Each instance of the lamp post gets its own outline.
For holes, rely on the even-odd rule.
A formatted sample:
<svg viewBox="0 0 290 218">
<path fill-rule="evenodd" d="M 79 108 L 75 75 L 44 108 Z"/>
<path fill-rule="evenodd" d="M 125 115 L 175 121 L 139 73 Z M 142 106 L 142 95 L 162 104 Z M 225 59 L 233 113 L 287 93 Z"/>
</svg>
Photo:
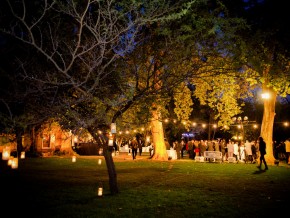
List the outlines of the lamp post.
<svg viewBox="0 0 290 218">
<path fill-rule="evenodd" d="M 246 116 L 243 117 L 243 119 L 240 115 L 239 117 L 233 117 L 232 120 L 238 125 L 238 129 L 239 127 L 242 131 L 242 136 L 241 143 L 242 141 L 245 142 L 245 134 L 244 125 L 249 123 L 248 117 Z"/>
</svg>

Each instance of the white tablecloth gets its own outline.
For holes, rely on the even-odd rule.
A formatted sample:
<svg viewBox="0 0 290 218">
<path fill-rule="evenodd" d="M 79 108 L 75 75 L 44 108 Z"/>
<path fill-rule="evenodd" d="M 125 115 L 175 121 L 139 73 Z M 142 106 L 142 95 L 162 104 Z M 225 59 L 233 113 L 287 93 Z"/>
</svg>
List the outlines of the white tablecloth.
<svg viewBox="0 0 290 218">
<path fill-rule="evenodd" d="M 149 150 L 150 146 L 146 146 L 148 147 L 142 147 L 142 152 L 149 152 Z"/>
<path fill-rule="evenodd" d="M 177 159 L 177 155 L 176 150 L 170 149 L 172 150 L 167 150 L 168 157 L 170 157 L 174 160 Z"/>
</svg>

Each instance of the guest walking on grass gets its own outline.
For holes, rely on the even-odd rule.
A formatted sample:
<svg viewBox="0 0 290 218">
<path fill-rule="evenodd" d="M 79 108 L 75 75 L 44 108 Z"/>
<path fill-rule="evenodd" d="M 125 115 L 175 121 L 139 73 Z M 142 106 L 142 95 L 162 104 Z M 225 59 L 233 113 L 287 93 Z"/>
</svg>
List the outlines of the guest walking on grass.
<svg viewBox="0 0 290 218">
<path fill-rule="evenodd" d="M 259 142 L 260 159 L 260 165 L 257 167 L 261 170 L 262 163 L 264 163 L 265 167 L 265 170 L 268 170 L 268 168 L 264 155 L 266 155 L 266 144 L 262 137 L 260 136 L 258 140 Z"/>
</svg>

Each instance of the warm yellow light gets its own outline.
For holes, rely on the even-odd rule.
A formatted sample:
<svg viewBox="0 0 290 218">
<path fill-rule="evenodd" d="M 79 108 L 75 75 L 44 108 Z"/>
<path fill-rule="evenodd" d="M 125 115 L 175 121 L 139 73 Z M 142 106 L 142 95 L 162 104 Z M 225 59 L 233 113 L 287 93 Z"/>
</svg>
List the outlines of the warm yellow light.
<svg viewBox="0 0 290 218">
<path fill-rule="evenodd" d="M 238 125 L 239 130 L 241 127 L 241 125 Z"/>
<path fill-rule="evenodd" d="M 191 125 L 196 126 L 197 124 L 195 122 Z"/>
<path fill-rule="evenodd" d="M 7 163 L 9 167 L 10 166 L 12 165 L 12 162 L 14 158 L 13 156 L 10 156 Z"/>
<path fill-rule="evenodd" d="M 26 152 L 22 151 L 20 157 L 21 159 L 25 159 L 25 153 Z"/>
<path fill-rule="evenodd" d="M 13 169 L 17 169 L 18 167 L 18 158 L 16 157 L 14 157 L 11 164 L 11 168 Z"/>
<path fill-rule="evenodd" d="M 127 129 L 126 134 L 129 134 L 129 131 Z"/>
<path fill-rule="evenodd" d="M 168 121 L 168 119 L 165 119 L 166 124 Z"/>
<path fill-rule="evenodd" d="M 205 128 L 206 126 L 206 124 L 202 124 L 202 127 Z"/>
<path fill-rule="evenodd" d="M 143 131 L 144 131 L 144 128 L 140 129 Z"/>
<path fill-rule="evenodd" d="M 76 156 L 74 154 L 72 157 L 72 162 L 76 162 Z"/>
<path fill-rule="evenodd" d="M 288 127 L 289 125 L 289 123 L 288 122 L 284 122 L 284 126 Z"/>
<path fill-rule="evenodd" d="M 5 147 L 4 149 L 3 147 L 2 156 L 2 160 L 8 160 L 10 156 L 10 148 L 9 147 Z"/>
<path fill-rule="evenodd" d="M 100 187 L 98 189 L 98 196 L 100 196 L 100 198 L 103 194 L 103 189 L 104 188 Z"/>
<path fill-rule="evenodd" d="M 270 94 L 268 93 L 263 93 L 261 95 L 263 100 L 264 99 L 269 99 L 270 98 Z"/>
<path fill-rule="evenodd" d="M 215 124 L 214 123 L 213 128 L 217 128 L 217 125 Z"/>
<path fill-rule="evenodd" d="M 258 125 L 256 124 L 253 125 L 254 128 L 258 128 Z"/>
<path fill-rule="evenodd" d="M 102 161 L 102 159 L 98 159 L 98 165 L 101 165 Z"/>
</svg>

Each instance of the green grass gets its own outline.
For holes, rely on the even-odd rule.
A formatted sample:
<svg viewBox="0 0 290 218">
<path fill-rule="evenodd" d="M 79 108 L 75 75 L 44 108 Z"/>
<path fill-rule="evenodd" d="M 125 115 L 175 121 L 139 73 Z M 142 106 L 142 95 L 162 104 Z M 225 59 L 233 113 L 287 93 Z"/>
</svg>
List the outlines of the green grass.
<svg viewBox="0 0 290 218">
<path fill-rule="evenodd" d="M 189 159 L 164 162 L 148 160 L 144 155 L 144 158 L 135 160 L 120 158 L 115 158 L 115 163 L 120 194 L 113 196 L 109 193 L 107 170 L 104 160 L 101 165 L 97 165 L 99 157 L 78 157 L 76 162 L 72 163 L 71 158 L 67 157 L 37 158 L 27 158 L 19 161 L 19 168 L 15 170 L 9 169 L 2 160 L 0 171 L 2 205 L 1 213 L 6 209 L 11 218 L 21 214 L 27 217 L 117 217 L 207 217 L 262 217 L 277 216 L 288 212 L 290 207 L 290 169 L 287 165 L 281 166 L 269 166 L 269 171 L 259 171 L 254 164 L 208 163 L 196 163 Z M 102 183 L 104 190 L 103 197 L 97 197 L 97 188 Z"/>
</svg>

